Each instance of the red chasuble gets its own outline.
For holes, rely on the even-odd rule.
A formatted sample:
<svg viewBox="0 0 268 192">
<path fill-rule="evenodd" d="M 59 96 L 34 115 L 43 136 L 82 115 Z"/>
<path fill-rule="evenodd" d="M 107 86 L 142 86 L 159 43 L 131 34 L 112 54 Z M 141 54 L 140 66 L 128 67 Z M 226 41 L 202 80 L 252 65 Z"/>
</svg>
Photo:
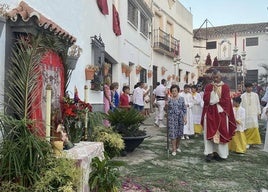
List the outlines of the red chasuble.
<svg viewBox="0 0 268 192">
<path fill-rule="evenodd" d="M 204 105 L 202 114 L 201 123 L 204 128 L 204 117 L 206 114 L 207 122 L 207 139 L 209 140 L 213 139 L 213 137 L 216 133 L 218 130 L 220 134 L 220 143 L 225 143 L 229 142 L 234 134 L 236 127 L 235 117 L 234 116 L 231 101 L 230 95 L 230 91 L 228 85 L 224 84 L 223 83 L 220 98 L 220 100 L 218 104 L 223 108 L 223 112 L 218 113 L 217 104 L 211 105 L 210 104 L 210 97 L 211 93 L 213 90 L 213 86 L 212 84 L 208 84 L 205 89 L 203 99 L 204 101 Z"/>
</svg>

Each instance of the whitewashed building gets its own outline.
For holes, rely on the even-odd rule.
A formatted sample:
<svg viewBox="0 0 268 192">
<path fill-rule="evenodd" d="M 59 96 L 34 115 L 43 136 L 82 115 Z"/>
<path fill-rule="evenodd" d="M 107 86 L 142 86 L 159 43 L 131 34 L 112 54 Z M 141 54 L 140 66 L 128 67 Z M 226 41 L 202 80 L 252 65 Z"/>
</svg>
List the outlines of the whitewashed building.
<svg viewBox="0 0 268 192">
<path fill-rule="evenodd" d="M 164 78 L 169 80 L 169 87 L 173 82 L 179 85 L 182 90 L 184 84 L 192 84 L 196 83 L 197 79 L 197 69 L 195 66 L 193 55 L 193 42 L 192 35 L 193 37 L 192 15 L 179 1 L 171 0 L 166 1 L 158 0 L 154 0 L 150 3 L 152 4 L 152 9 L 154 14 L 152 32 L 152 38 L 153 56 L 152 60 L 154 76 L 154 86 L 158 80 L 159 81 Z"/>
<path fill-rule="evenodd" d="M 132 91 L 135 84 L 140 81 L 144 81 L 150 85 L 154 85 L 164 78 L 169 79 L 169 83 L 175 82 L 182 87 L 186 83 L 195 83 L 197 80 L 197 70 L 194 66 L 192 32 L 192 14 L 182 6 L 178 1 L 172 0 L 167 1 L 157 0 L 129 0 L 121 1 L 117 0 L 109 1 L 79 1 L 69 0 L 64 3 L 60 0 L 46 1 L 46 4 L 40 1 L 30 0 L 21 1 L 13 0 L 2 0 L 1 6 L 5 5 L 6 11 L 10 12 L 14 15 L 1 19 L 1 44 L 0 48 L 1 54 L 7 58 L 1 57 L 2 63 L 8 63 L 9 51 L 5 50 L 5 46 L 10 46 L 10 35 L 5 35 L 15 28 L 8 26 L 8 31 L 5 30 L 6 25 L 17 25 L 17 19 L 21 20 L 20 32 L 32 22 L 36 22 L 38 26 L 44 30 L 55 30 L 59 37 L 63 36 L 70 42 L 69 46 L 74 43 L 83 49 L 73 72 L 67 89 L 72 97 L 76 86 L 81 100 L 85 98 L 84 87 L 86 84 L 89 88 L 87 101 L 91 103 L 96 110 L 103 110 L 103 93 L 101 88 L 103 80 L 106 75 L 103 71 L 103 65 L 110 66 L 108 74 L 111 78 L 113 82 L 119 82 L 119 88 L 121 91 L 123 85 L 129 85 Z M 99 71 L 95 73 L 94 79 L 87 80 L 85 70 L 88 66 L 92 64 L 99 67 Z M 5 69 L 1 66 L 1 75 Z M 122 70 L 127 66 L 127 72 Z M 0 85 L 1 91 L 4 85 Z M 0 78 L 4 78 L 3 74 Z"/>
<path fill-rule="evenodd" d="M 26 23 L 36 17 L 39 25 L 45 27 L 45 25 L 52 26 L 62 34 L 66 35 L 74 39 L 75 44 L 82 48 L 82 53 L 77 62 L 76 67 L 73 71 L 68 89 L 70 94 L 74 95 L 74 88 L 77 87 L 80 98 L 83 99 L 84 95 L 84 87 L 86 84 L 89 88 L 88 101 L 94 106 L 96 110 L 102 110 L 103 102 L 103 92 L 99 89 L 93 89 L 92 80 L 87 80 L 85 76 L 85 70 L 87 66 L 92 64 L 101 68 L 104 63 L 110 66 L 109 74 L 114 82 L 119 82 L 120 88 L 125 84 L 132 88 L 139 81 L 148 81 L 147 76 L 151 61 L 151 42 L 149 38 L 149 27 L 151 26 L 152 14 L 148 5 L 143 1 L 107 1 L 107 5 L 102 3 L 106 1 L 69 1 L 64 4 L 59 0 L 46 2 L 46 5 L 42 2 L 30 0 L 19 2 L 16 0 L 6 0 L 2 5 L 8 6 L 7 12 L 15 10 L 15 17 L 22 17 L 22 21 Z M 5 20 L 3 16 L 3 21 L 1 20 L 2 33 L 1 38 L 1 42 L 5 41 Z M 128 65 L 129 76 L 122 72 L 122 66 Z M 1 45 L 1 54 L 5 56 L 5 42 Z M 101 71 L 98 75 L 100 82 L 104 79 Z M 134 70 L 137 68 L 141 69 L 139 73 Z M 7 18 L 8 22 L 11 20 L 15 18 Z M 2 56 L 1 60 L 8 62 Z M 1 73 L 4 73 L 4 68 L 1 68 Z M 129 12 L 132 8 L 135 12 Z M 1 74 L 1 79 L 5 76 Z"/>
<path fill-rule="evenodd" d="M 232 89 L 235 89 L 235 72 L 236 70 L 238 89 L 240 84 L 244 82 L 258 82 L 258 78 L 261 74 L 266 73 L 262 65 L 268 65 L 268 57 L 267 53 L 268 47 L 268 23 L 253 23 L 251 24 L 237 24 L 222 26 L 194 29 L 194 57 L 198 54 L 200 57 L 200 61 L 198 62 L 199 76 L 203 76 L 210 71 L 209 68 L 217 66 L 218 68 L 222 69 L 226 78 Z M 235 48 L 237 56 L 235 61 L 233 56 Z M 208 53 L 211 58 L 211 63 L 207 62 Z M 217 61 L 215 62 L 215 57 Z"/>
</svg>

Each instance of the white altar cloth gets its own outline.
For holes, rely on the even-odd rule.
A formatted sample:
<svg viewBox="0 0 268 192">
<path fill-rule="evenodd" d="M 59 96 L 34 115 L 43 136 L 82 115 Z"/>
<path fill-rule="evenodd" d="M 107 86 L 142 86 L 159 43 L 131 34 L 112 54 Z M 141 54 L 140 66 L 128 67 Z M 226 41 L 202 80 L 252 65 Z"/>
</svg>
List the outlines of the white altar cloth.
<svg viewBox="0 0 268 192">
<path fill-rule="evenodd" d="M 91 171 L 90 163 L 94 157 L 98 157 L 101 159 L 105 158 L 104 157 L 104 147 L 102 142 L 79 142 L 72 148 L 68 150 L 64 150 L 65 153 L 67 158 L 76 159 L 79 167 L 81 167 L 82 171 L 81 186 L 80 192 L 89 192 L 89 188 L 88 184 L 89 174 Z"/>
</svg>

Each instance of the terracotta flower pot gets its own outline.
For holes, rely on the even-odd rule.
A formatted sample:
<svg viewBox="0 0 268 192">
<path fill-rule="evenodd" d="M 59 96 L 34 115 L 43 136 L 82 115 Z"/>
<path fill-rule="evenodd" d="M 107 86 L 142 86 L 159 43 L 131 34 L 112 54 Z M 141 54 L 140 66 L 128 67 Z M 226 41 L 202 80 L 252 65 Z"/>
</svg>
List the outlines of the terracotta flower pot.
<svg viewBox="0 0 268 192">
<path fill-rule="evenodd" d="M 121 67 L 122 73 L 126 73 L 127 69 L 127 66 L 123 65 Z"/>
<path fill-rule="evenodd" d="M 105 76 L 108 75 L 109 71 L 109 68 L 108 67 L 104 67 L 104 71 L 103 71 Z"/>
<path fill-rule="evenodd" d="M 125 77 L 130 77 L 130 75 L 131 71 L 129 70 L 127 70 L 125 74 L 127 76 Z"/>
<path fill-rule="evenodd" d="M 85 74 L 86 80 L 93 80 L 94 78 L 95 70 L 94 69 L 90 69 L 86 68 L 85 70 Z"/>
</svg>

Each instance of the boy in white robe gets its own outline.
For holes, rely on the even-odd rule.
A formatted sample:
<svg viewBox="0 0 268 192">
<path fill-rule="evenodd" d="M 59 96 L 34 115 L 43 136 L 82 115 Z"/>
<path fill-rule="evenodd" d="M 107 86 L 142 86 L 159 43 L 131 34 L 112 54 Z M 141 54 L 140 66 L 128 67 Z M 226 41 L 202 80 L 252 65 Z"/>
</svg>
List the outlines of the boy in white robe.
<svg viewBox="0 0 268 192">
<path fill-rule="evenodd" d="M 184 139 L 189 139 L 190 134 L 191 135 L 194 135 L 194 130 L 192 114 L 192 107 L 193 105 L 192 96 L 190 92 L 190 86 L 186 84 L 185 86 L 184 84 L 184 91 L 178 94 L 184 98 L 186 107 L 187 107 L 187 122 L 184 126 L 184 132 L 183 130 L 184 136 L 181 138 Z"/>
<path fill-rule="evenodd" d="M 247 141 L 248 146 L 247 146 L 249 149 L 249 145 L 257 144 L 261 144 L 261 140 L 259 130 L 258 118 L 260 118 L 261 113 L 261 109 L 260 104 L 259 97 L 256 92 L 252 92 L 253 87 L 252 83 L 247 83 L 245 84 L 246 92 L 241 95 L 242 103 L 241 101 L 241 106 L 245 109 L 246 113 L 245 129 L 245 133 Z"/>
<path fill-rule="evenodd" d="M 197 135 L 201 134 L 203 129 L 202 128 L 201 121 L 201 117 L 204 103 L 202 98 L 200 94 L 197 92 L 197 88 L 198 89 L 196 85 L 193 85 L 191 88 L 192 100 L 193 104 L 192 109 L 192 116 L 194 128 L 194 133 Z"/>
<path fill-rule="evenodd" d="M 233 109 L 237 127 L 235 131 L 235 135 L 233 136 L 231 141 L 229 143 L 229 150 L 238 153 L 245 153 L 246 151 L 246 147 L 247 143 L 246 138 L 244 131 L 245 121 L 245 110 L 244 108 L 240 106 L 241 100 L 241 98 L 240 97 L 237 97 L 233 98 Z"/>
</svg>

